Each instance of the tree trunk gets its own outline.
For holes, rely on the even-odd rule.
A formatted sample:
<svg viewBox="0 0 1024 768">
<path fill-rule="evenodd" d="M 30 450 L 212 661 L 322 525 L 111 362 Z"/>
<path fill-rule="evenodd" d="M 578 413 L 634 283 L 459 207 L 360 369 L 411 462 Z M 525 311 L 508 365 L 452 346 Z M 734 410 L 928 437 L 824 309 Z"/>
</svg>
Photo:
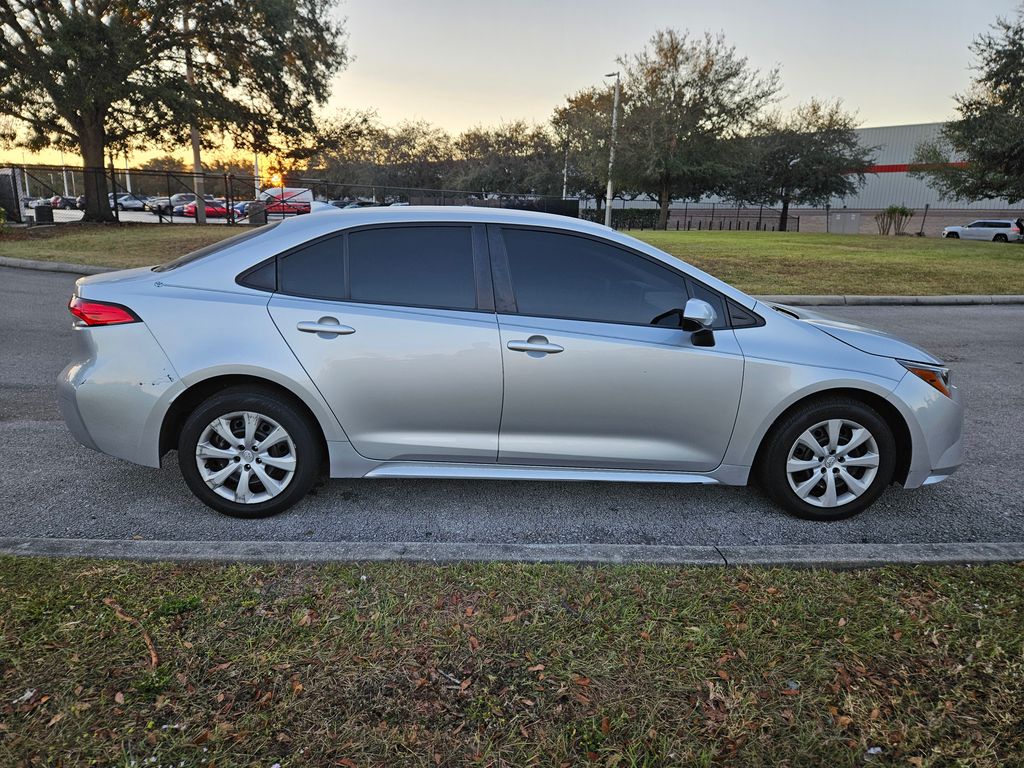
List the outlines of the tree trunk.
<svg viewBox="0 0 1024 768">
<path fill-rule="evenodd" d="M 671 196 L 668 182 L 666 180 L 662 185 L 658 195 L 659 213 L 657 224 L 657 229 L 666 231 L 668 224 L 669 207 L 671 202 Z"/>
<path fill-rule="evenodd" d="M 790 200 L 788 196 L 784 195 L 782 198 L 782 204 L 779 222 L 779 232 L 786 232 L 788 227 L 789 210 Z"/>
<path fill-rule="evenodd" d="M 107 181 L 103 167 L 105 150 L 105 134 L 102 124 L 86 122 L 79 134 L 79 141 L 84 165 L 85 205 L 84 221 L 103 222 L 113 222 L 115 218 L 109 203 Z"/>
</svg>

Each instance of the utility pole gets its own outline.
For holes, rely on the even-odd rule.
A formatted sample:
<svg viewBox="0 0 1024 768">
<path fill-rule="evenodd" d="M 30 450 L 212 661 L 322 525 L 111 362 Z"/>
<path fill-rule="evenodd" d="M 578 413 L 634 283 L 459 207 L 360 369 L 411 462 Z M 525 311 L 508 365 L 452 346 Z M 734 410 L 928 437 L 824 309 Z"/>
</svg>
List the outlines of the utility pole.
<svg viewBox="0 0 1024 768">
<path fill-rule="evenodd" d="M 125 166 L 125 172 L 126 188 L 128 193 L 132 193 L 132 189 L 129 168 L 127 149 L 124 154 Z"/>
<path fill-rule="evenodd" d="M 260 174 L 259 169 L 258 154 L 254 153 L 253 173 L 254 177 L 254 199 L 258 200 L 260 192 Z"/>
<path fill-rule="evenodd" d="M 610 228 L 612 224 L 612 211 L 611 206 L 613 198 L 613 172 L 615 155 L 620 95 L 620 77 L 619 72 L 609 73 L 606 77 L 615 77 L 610 147 L 609 152 L 608 175 L 606 194 L 605 225 Z"/>
<path fill-rule="evenodd" d="M 563 171 L 562 199 L 566 200 L 568 196 L 567 193 L 568 166 L 569 150 L 568 138 L 565 143 L 565 149 Z"/>
<path fill-rule="evenodd" d="M 201 158 L 201 143 L 197 118 L 193 117 L 190 126 L 190 135 L 193 158 L 193 181 L 196 198 L 195 204 L 196 224 L 206 224 L 204 179 Z M 194 87 L 195 81 L 192 60 L 192 52 L 191 41 L 186 40 L 185 59 L 186 82 L 190 90 Z M 189 24 L 187 12 L 183 16 L 184 33 L 188 39 Z"/>
</svg>

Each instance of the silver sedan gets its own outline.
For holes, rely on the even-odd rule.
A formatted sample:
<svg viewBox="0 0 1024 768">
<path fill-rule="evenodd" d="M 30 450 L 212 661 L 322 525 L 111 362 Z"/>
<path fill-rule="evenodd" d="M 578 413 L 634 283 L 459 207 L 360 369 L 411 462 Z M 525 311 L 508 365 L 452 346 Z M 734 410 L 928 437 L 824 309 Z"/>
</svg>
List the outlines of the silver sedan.
<svg viewBox="0 0 1024 768">
<path fill-rule="evenodd" d="M 893 482 L 909 489 L 943 480 L 960 465 L 962 410 L 959 393 L 942 361 L 895 337 L 793 308 L 763 303 L 645 243 L 595 224 L 558 216 L 477 208 L 379 207 L 319 213 L 257 228 L 158 266 L 81 278 L 71 299 L 76 353 L 58 381 L 63 418 L 81 444 L 153 468 L 174 449 L 185 481 L 202 502 L 227 515 L 260 518 L 298 503 L 319 478 L 495 478 L 741 485 L 755 479 L 767 495 L 795 515 L 820 520 L 840 519 L 866 508 Z"/>
</svg>

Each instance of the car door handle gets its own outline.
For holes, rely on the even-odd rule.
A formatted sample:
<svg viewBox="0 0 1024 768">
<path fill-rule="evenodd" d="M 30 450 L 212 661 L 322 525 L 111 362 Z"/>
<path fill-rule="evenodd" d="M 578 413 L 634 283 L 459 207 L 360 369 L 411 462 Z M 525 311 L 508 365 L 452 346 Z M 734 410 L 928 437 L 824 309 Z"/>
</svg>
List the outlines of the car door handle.
<svg viewBox="0 0 1024 768">
<path fill-rule="evenodd" d="M 297 323 L 297 330 L 301 332 L 324 334 L 325 336 L 342 335 L 347 335 L 355 333 L 355 329 L 349 326 L 340 324 L 335 318 L 325 317 L 317 321 L 301 321 Z"/>
<path fill-rule="evenodd" d="M 553 354 L 565 351 L 562 346 L 548 342 L 546 337 L 538 335 L 534 335 L 525 340 L 512 340 L 507 343 L 508 350 L 547 354 Z"/>
</svg>

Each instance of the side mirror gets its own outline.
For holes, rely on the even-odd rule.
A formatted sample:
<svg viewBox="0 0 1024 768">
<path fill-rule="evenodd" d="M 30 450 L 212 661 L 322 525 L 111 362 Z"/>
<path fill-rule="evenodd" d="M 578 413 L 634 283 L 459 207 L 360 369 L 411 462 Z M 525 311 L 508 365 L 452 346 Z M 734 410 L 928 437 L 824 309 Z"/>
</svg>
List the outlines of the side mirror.
<svg viewBox="0 0 1024 768">
<path fill-rule="evenodd" d="M 715 338 L 711 328 L 716 318 L 715 310 L 708 302 L 695 298 L 690 298 L 684 308 L 681 320 L 681 329 L 692 332 L 691 340 L 694 346 L 709 347 L 715 346 Z"/>
<path fill-rule="evenodd" d="M 713 325 L 716 318 L 715 310 L 708 302 L 695 298 L 689 298 L 683 310 L 681 326 L 684 331 L 697 332 L 708 329 Z"/>
</svg>

